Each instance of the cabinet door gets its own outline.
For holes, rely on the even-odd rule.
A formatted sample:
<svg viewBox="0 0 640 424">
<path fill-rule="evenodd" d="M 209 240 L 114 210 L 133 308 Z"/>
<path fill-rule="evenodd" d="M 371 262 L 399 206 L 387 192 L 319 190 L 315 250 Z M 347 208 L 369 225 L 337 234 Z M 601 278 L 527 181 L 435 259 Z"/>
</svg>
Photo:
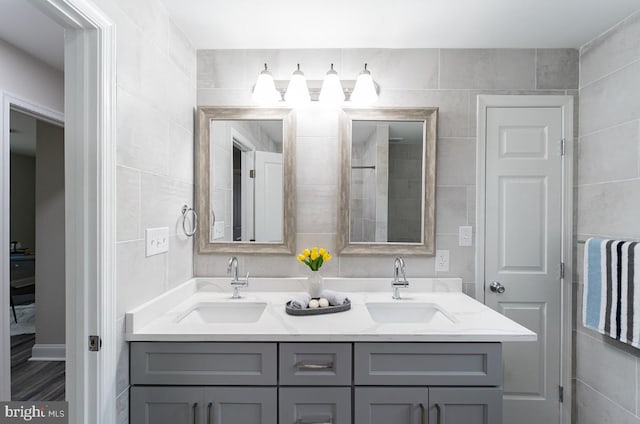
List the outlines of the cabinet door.
<svg viewBox="0 0 640 424">
<path fill-rule="evenodd" d="M 252 388 L 226 387 L 217 387 L 215 388 L 207 388 L 204 392 L 205 424 L 277 424 L 277 387 Z"/>
<path fill-rule="evenodd" d="M 351 424 L 351 388 L 343 387 L 292 387 L 279 389 L 279 424 Z"/>
<path fill-rule="evenodd" d="M 169 387 L 132 387 L 130 393 L 130 422 L 138 424 L 203 424 L 203 388 Z"/>
<path fill-rule="evenodd" d="M 376 387 L 356 387 L 354 407 L 355 424 L 426 424 L 428 403 L 428 388 Z"/>
<path fill-rule="evenodd" d="M 429 424 L 502 424 L 502 390 L 498 388 L 455 388 L 429 388 Z"/>
</svg>

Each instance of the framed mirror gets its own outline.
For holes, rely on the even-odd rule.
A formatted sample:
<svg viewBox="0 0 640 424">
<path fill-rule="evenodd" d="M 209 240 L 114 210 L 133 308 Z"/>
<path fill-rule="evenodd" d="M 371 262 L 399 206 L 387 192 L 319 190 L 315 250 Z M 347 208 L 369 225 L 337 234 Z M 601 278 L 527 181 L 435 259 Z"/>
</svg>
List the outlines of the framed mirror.
<svg viewBox="0 0 640 424">
<path fill-rule="evenodd" d="M 295 224 L 295 117 L 290 109 L 199 107 L 197 114 L 196 177 L 196 210 L 199 218 L 198 243 L 200 253 L 279 253 L 290 254 L 294 252 Z"/>
<path fill-rule="evenodd" d="M 435 178 L 437 123 L 438 108 L 377 108 L 373 109 L 344 109 L 341 118 L 341 163 L 338 226 L 338 247 L 341 254 L 376 254 L 435 255 Z"/>
</svg>

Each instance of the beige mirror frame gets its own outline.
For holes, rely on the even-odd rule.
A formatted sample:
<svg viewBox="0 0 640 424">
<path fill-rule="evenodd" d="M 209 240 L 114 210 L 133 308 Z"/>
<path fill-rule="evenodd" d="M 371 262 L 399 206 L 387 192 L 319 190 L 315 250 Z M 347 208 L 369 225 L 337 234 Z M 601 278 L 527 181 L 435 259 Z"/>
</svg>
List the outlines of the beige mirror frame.
<svg viewBox="0 0 640 424">
<path fill-rule="evenodd" d="M 296 210 L 295 153 L 295 116 L 292 110 L 287 108 L 253 108 L 201 106 L 197 111 L 195 174 L 196 209 L 199 220 L 197 235 L 198 250 L 200 254 L 215 254 L 224 253 L 247 254 L 294 254 L 295 248 Z M 281 120 L 283 124 L 283 242 L 210 242 L 211 214 L 211 200 L 210 196 L 211 172 L 211 136 L 210 132 L 212 120 Z"/>
<path fill-rule="evenodd" d="M 437 122 L 438 108 L 376 108 L 368 109 L 344 108 L 341 115 L 340 133 L 341 165 L 339 187 L 338 227 L 337 244 L 339 253 L 345 255 L 363 255 L 368 254 L 391 255 L 418 255 L 433 256 L 435 252 L 435 192 L 436 158 Z M 352 149 L 353 121 L 423 121 L 423 152 L 422 171 L 423 181 L 422 222 L 422 241 L 418 243 L 384 242 L 361 242 L 351 243 L 350 238 L 351 158 Z"/>
</svg>

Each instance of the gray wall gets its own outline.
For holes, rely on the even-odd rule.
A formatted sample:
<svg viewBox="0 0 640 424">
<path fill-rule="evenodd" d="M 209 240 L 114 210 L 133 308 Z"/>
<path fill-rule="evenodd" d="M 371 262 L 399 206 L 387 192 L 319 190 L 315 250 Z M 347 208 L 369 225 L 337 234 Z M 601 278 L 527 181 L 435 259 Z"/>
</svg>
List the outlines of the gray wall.
<svg viewBox="0 0 640 424">
<path fill-rule="evenodd" d="M 251 105 L 251 89 L 263 64 L 267 62 L 275 79 L 289 79 L 296 64 L 300 63 L 308 79 L 321 80 L 332 62 L 342 79 L 355 79 L 366 61 L 373 77 L 380 86 L 379 106 L 436 106 L 440 108 L 437 162 L 437 248 L 450 250 L 450 272 L 434 273 L 434 258 L 418 257 L 407 258 L 407 275 L 463 277 L 466 292 L 474 292 L 474 247 L 458 247 L 458 225 L 475 225 L 476 100 L 478 94 L 578 94 L 578 51 L 571 49 L 474 49 L 309 49 L 304 50 L 198 50 L 198 87 L 197 100 L 199 105 Z M 318 244 L 334 250 L 337 227 L 336 217 L 338 173 L 338 111 L 313 104 L 298 113 L 297 132 L 297 249 Z M 336 256 L 323 269 L 328 276 L 391 276 L 393 258 Z M 241 256 L 242 272 L 250 271 L 253 276 L 283 276 L 302 275 L 303 269 L 293 256 Z M 225 276 L 227 255 L 195 255 L 195 273 L 200 276 Z"/>
<path fill-rule="evenodd" d="M 636 14 L 584 46 L 580 52 L 580 129 L 577 192 L 577 233 L 580 240 L 593 236 L 640 240 L 640 12 Z M 640 390 L 639 386 L 640 352 L 583 327 L 581 316 L 583 273 L 582 266 L 583 244 L 577 244 L 577 255 L 577 319 L 575 339 L 576 353 L 576 416 L 578 424 L 623 423 L 640 423 Z"/>
<path fill-rule="evenodd" d="M 94 1 L 117 26 L 117 140 L 116 153 L 117 215 L 116 278 L 118 327 L 120 331 L 117 381 L 115 389 L 117 394 L 118 422 L 128 423 L 128 346 L 124 341 L 124 313 L 192 277 L 193 273 L 193 241 L 182 234 L 180 207 L 185 203 L 193 206 L 193 118 L 195 102 L 196 55 L 188 40 L 171 19 L 162 1 L 96 0 Z M 145 228 L 169 226 L 169 253 L 145 257 L 144 232 Z"/>
<path fill-rule="evenodd" d="M 38 120 L 36 124 L 36 144 L 35 195 L 36 267 L 36 339 L 35 344 L 65 344 L 65 189 L 64 166 L 64 129 L 60 127 Z"/>
<path fill-rule="evenodd" d="M 35 253 L 35 157 L 11 153 L 10 156 L 10 225 L 10 239 L 13 241 L 19 241 L 24 248 L 30 248 Z"/>
</svg>

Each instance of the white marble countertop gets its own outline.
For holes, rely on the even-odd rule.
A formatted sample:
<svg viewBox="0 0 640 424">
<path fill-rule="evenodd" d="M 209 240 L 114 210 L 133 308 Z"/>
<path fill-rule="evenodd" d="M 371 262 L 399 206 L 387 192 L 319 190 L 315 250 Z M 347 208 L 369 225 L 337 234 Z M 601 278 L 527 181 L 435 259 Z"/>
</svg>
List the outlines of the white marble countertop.
<svg viewBox="0 0 640 424">
<path fill-rule="evenodd" d="M 536 334 L 461 292 L 461 279 L 410 278 L 410 288 L 401 290 L 402 300 L 391 299 L 390 279 L 327 278 L 323 287 L 344 292 L 352 302 L 351 310 L 339 313 L 310 316 L 292 316 L 285 313 L 285 304 L 294 293 L 306 290 L 304 278 L 253 278 L 250 287 L 241 291 L 242 299 L 231 299 L 230 278 L 194 278 L 126 314 L 126 340 L 131 341 L 383 341 L 477 342 L 530 341 L 536 340 Z M 257 321 L 246 323 L 209 323 L 180 319 L 193 308 L 209 302 L 250 303 L 257 302 L 266 303 L 265 310 Z M 366 303 L 412 304 L 427 303 L 436 305 L 443 314 L 437 314 L 427 323 L 378 323 L 373 320 L 367 309 Z"/>
</svg>

